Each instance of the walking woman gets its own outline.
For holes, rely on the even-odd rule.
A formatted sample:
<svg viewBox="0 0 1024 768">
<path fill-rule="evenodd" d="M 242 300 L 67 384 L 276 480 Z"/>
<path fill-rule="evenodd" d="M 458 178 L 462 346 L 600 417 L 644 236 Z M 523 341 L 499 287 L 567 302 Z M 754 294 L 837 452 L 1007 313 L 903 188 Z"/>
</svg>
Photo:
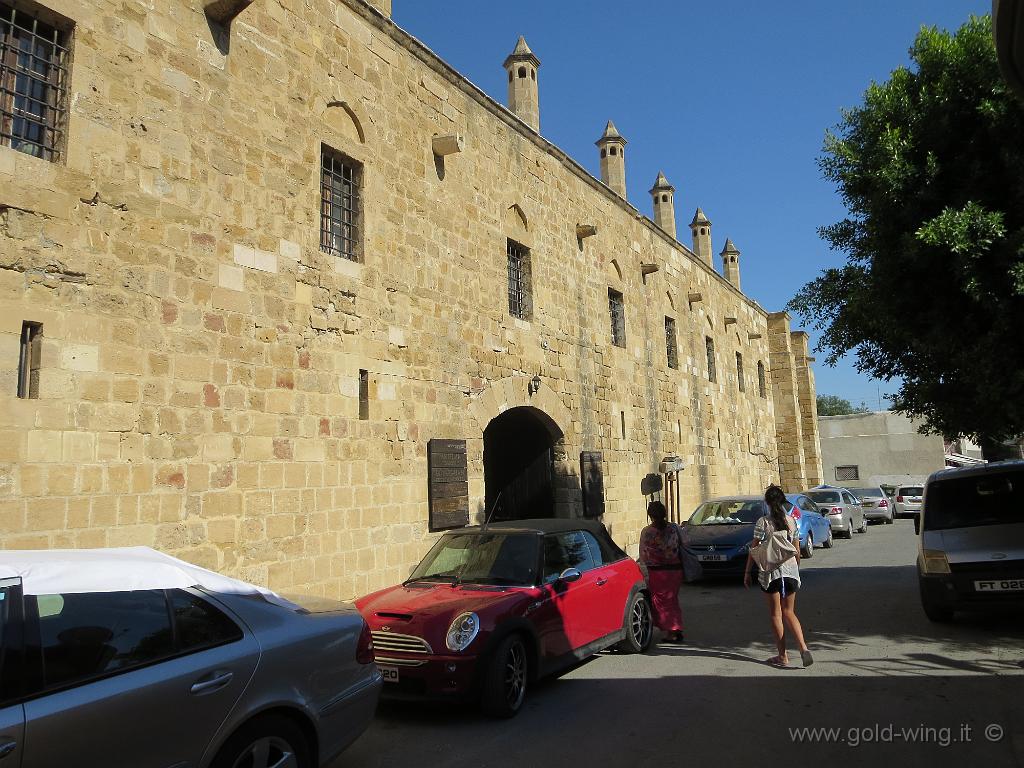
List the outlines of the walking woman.
<svg viewBox="0 0 1024 768">
<path fill-rule="evenodd" d="M 682 618 L 678 594 L 683 579 L 681 540 L 677 526 L 668 522 L 666 508 L 661 501 L 653 501 L 648 504 L 647 514 L 651 522 L 641 531 L 640 548 L 640 559 L 646 564 L 648 572 L 648 584 L 651 592 L 655 626 L 668 633 L 669 642 L 682 642 L 684 638 Z"/>
<path fill-rule="evenodd" d="M 793 555 L 769 572 L 760 571 L 758 577 L 761 588 L 765 595 L 769 610 L 771 627 L 777 648 L 777 655 L 768 660 L 769 664 L 781 667 L 789 666 L 784 630 L 787 626 L 800 651 L 804 667 L 809 666 L 814 662 L 805 642 L 800 622 L 795 613 L 795 599 L 801 583 L 799 571 L 800 549 L 799 534 L 796 524 L 787 513 L 789 503 L 780 487 L 773 485 L 766 490 L 764 499 L 768 512 L 755 526 L 751 550 L 763 546 L 777 532 L 796 549 Z M 753 554 L 748 554 L 744 578 L 744 587 L 749 587 L 751 580 L 751 572 L 755 562 Z"/>
</svg>

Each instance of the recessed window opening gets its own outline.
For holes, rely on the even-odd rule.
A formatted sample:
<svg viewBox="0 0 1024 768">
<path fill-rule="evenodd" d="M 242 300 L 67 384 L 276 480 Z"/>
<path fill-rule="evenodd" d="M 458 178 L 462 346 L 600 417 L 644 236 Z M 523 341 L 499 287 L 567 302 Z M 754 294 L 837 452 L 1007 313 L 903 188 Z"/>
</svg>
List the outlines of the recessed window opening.
<svg viewBox="0 0 1024 768">
<path fill-rule="evenodd" d="M 759 394 L 761 398 L 766 398 L 766 383 L 765 368 L 763 362 L 759 361 L 758 364 L 758 380 Z"/>
<path fill-rule="evenodd" d="M 323 144 L 322 147 L 321 200 L 321 251 L 354 261 L 358 261 L 360 237 L 361 203 L 360 197 L 361 165 L 355 161 Z"/>
<path fill-rule="evenodd" d="M 517 74 L 519 78 L 524 79 L 527 77 L 527 71 L 525 67 L 520 67 Z"/>
<path fill-rule="evenodd" d="M 37 15 L 20 4 L 16 7 L 0 1 L 0 145 L 49 161 L 59 161 L 63 149 L 66 124 L 70 57 L 69 52 L 69 32 L 46 23 Z"/>
<path fill-rule="evenodd" d="M 707 368 L 709 381 L 713 382 L 717 382 L 717 375 L 715 361 L 715 350 L 713 338 L 706 337 L 706 346 Z"/>
<path fill-rule="evenodd" d="M 536 80 L 536 71 L 531 69 L 530 73 L 531 77 L 532 80 Z"/>
<path fill-rule="evenodd" d="M 621 293 L 613 289 L 609 288 L 608 293 L 612 342 L 614 346 L 625 347 L 626 341 L 624 307 L 623 297 Z"/>
<path fill-rule="evenodd" d="M 663 194 L 661 197 L 661 202 L 668 202 L 668 196 L 667 194 Z"/>
<path fill-rule="evenodd" d="M 620 418 L 621 438 L 626 440 L 626 427 L 625 412 L 620 410 Z"/>
<path fill-rule="evenodd" d="M 369 420 L 369 399 L 368 376 L 368 371 L 364 369 L 359 369 L 359 412 L 358 416 L 360 420 Z"/>
<path fill-rule="evenodd" d="M 42 333 L 43 327 L 40 323 L 25 321 L 22 325 L 20 340 L 17 389 L 17 397 L 25 399 L 35 399 L 39 397 L 40 366 Z"/>
<path fill-rule="evenodd" d="M 666 350 L 668 367 L 674 369 L 678 369 L 678 354 L 676 334 L 676 324 L 674 318 L 666 317 L 665 322 Z"/>
<path fill-rule="evenodd" d="M 508 297 L 509 314 L 514 317 L 525 320 L 529 320 L 531 316 L 531 284 L 530 253 L 529 249 L 509 238 L 507 245 Z"/>
<path fill-rule="evenodd" d="M 513 72 L 510 70 L 508 74 L 508 79 L 510 83 L 513 82 L 514 76 Z"/>
<path fill-rule="evenodd" d="M 617 149 L 614 145 L 609 148 L 610 155 L 615 156 L 617 153 Z"/>
<path fill-rule="evenodd" d="M 744 374 L 742 353 L 737 352 L 735 356 L 736 358 L 736 365 L 738 388 L 740 392 L 745 392 Z"/>
<path fill-rule="evenodd" d="M 600 156 L 601 158 L 605 158 L 607 154 L 606 148 L 602 148 L 600 152 Z"/>
<path fill-rule="evenodd" d="M 835 466 L 835 476 L 837 481 L 848 481 L 859 480 L 859 465 L 847 465 L 843 466 Z"/>
</svg>

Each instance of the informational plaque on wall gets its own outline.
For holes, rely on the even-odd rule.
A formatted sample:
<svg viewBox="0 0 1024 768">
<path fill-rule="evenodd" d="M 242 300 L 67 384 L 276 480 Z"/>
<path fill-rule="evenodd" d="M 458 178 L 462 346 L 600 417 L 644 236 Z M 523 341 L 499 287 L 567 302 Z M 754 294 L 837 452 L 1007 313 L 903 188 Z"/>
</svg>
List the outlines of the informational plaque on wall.
<svg viewBox="0 0 1024 768">
<path fill-rule="evenodd" d="M 605 506 L 603 483 L 603 456 L 601 452 L 585 451 L 580 454 L 582 496 L 583 496 L 584 516 L 590 518 L 597 518 L 604 514 Z"/>
<path fill-rule="evenodd" d="M 429 510 L 429 526 L 431 531 L 436 531 L 466 526 L 469 522 L 468 472 L 466 440 L 430 439 L 428 444 Z"/>
</svg>

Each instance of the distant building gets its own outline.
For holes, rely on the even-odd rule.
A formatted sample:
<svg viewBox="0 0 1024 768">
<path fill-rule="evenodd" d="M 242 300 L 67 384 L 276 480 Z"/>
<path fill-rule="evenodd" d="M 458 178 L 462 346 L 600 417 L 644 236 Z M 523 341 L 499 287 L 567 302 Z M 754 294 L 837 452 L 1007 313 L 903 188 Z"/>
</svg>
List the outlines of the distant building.
<svg viewBox="0 0 1024 768">
<path fill-rule="evenodd" d="M 891 411 L 822 417 L 818 418 L 824 483 L 853 488 L 881 484 L 897 484 L 923 481 L 929 474 L 946 466 L 945 441 L 941 435 L 923 435 L 917 431 L 920 423 Z"/>
</svg>

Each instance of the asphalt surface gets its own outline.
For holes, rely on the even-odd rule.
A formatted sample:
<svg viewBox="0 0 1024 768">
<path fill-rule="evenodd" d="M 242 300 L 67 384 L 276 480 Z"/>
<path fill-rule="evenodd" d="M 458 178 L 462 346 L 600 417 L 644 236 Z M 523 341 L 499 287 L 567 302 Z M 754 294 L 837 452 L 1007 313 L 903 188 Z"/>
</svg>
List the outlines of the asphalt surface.
<svg viewBox="0 0 1024 768">
<path fill-rule="evenodd" d="M 686 626 L 686 643 L 679 646 L 661 644 L 642 657 L 606 652 L 557 679 L 535 685 L 518 717 L 504 721 L 486 719 L 472 708 L 382 701 L 374 724 L 331 768 L 428 766 L 442 768 L 596 766 L 809 766 L 827 760 L 830 767 L 868 764 L 935 767 L 949 765 L 1024 766 L 1024 617 L 961 617 L 952 625 L 932 625 L 920 610 L 916 578 L 916 539 L 911 521 L 897 521 L 893 526 L 873 525 L 864 533 L 804 560 L 797 609 L 816 663 L 808 669 L 777 670 L 764 663 L 774 653 L 762 594 L 731 583 L 686 585 L 680 592 Z M 837 730 L 802 741 L 790 731 L 803 726 Z"/>
</svg>

